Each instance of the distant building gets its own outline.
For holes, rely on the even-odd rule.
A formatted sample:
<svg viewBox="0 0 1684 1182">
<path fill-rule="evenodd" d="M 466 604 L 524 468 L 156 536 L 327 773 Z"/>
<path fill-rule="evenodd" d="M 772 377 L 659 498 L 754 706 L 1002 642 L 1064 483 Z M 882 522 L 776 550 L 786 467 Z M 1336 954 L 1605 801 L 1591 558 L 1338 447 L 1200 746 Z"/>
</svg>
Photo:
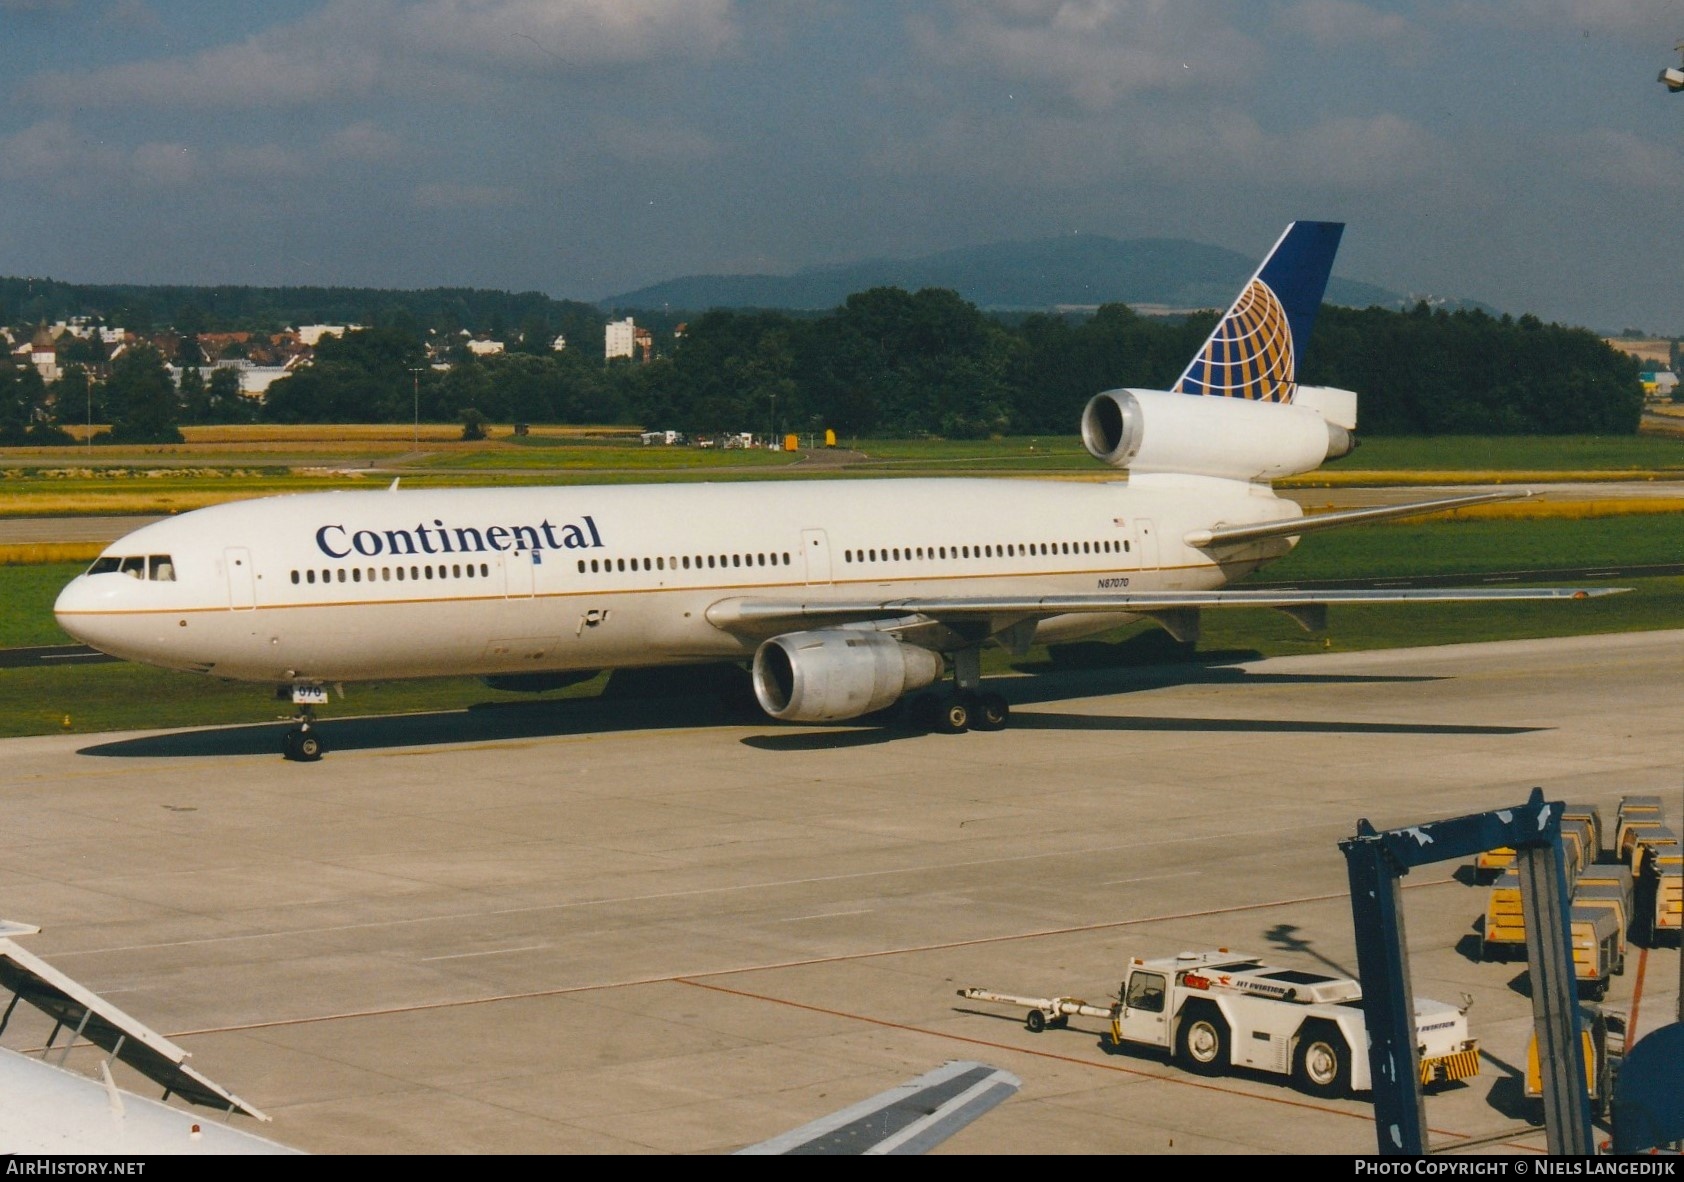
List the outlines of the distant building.
<svg viewBox="0 0 1684 1182">
<path fill-rule="evenodd" d="M 42 324 L 32 335 L 31 342 L 12 351 L 14 356 L 34 366 L 44 381 L 50 383 L 58 379 L 60 371 L 57 362 L 57 333 Z"/>
<path fill-rule="evenodd" d="M 552 351 L 558 352 L 565 351 L 567 344 L 566 339 L 564 335 L 557 335 L 554 339 L 551 344 Z"/>
<path fill-rule="evenodd" d="M 342 336 L 348 331 L 361 331 L 364 326 L 358 325 L 327 325 L 301 325 L 295 330 L 299 341 L 307 347 L 314 348 L 323 336 Z"/>
<path fill-rule="evenodd" d="M 57 322 L 51 327 L 55 338 L 67 333 L 80 339 L 87 340 L 96 338 L 103 344 L 108 346 L 123 342 L 127 335 L 127 330 L 121 328 L 94 326 L 88 317 L 72 317 L 68 320 Z"/>
<path fill-rule="evenodd" d="M 1655 399 L 1668 400 L 1672 398 L 1679 384 L 1678 375 L 1671 370 L 1642 371 L 1640 378 L 1646 396 Z"/>
<path fill-rule="evenodd" d="M 301 356 L 291 359 L 286 365 L 259 365 L 247 359 L 224 359 L 196 367 L 202 379 L 208 383 L 212 374 L 218 369 L 230 369 L 238 376 L 240 394 L 245 397 L 262 400 L 272 382 L 291 373 L 306 360 Z M 167 365 L 166 369 L 178 389 L 185 368 L 177 365 Z"/>
<path fill-rule="evenodd" d="M 466 344 L 467 350 L 476 356 L 490 356 L 505 353 L 505 345 L 502 341 L 470 339 Z"/>
<path fill-rule="evenodd" d="M 631 316 L 621 321 L 609 321 L 605 328 L 605 360 L 620 357 L 630 358 L 634 355 L 636 327 Z"/>
</svg>

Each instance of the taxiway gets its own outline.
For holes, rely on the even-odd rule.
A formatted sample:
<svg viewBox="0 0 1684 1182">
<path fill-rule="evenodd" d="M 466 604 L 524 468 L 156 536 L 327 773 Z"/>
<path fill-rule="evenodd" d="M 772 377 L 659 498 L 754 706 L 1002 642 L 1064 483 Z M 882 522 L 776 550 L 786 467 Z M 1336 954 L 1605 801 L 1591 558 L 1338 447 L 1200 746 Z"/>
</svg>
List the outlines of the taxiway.
<svg viewBox="0 0 1684 1182">
<path fill-rule="evenodd" d="M 1354 976 L 1355 957 L 1340 841 L 1365 817 L 1381 828 L 1521 803 L 1532 786 L 1612 812 L 1622 792 L 1660 793 L 1678 823 L 1683 631 L 1275 659 L 1237 666 L 1055 672 L 1001 682 L 1015 709 L 1010 730 L 959 736 L 721 721 L 705 701 L 540 703 L 440 716 L 326 721 L 330 755 L 314 766 L 282 762 L 274 726 L 0 741 L 8 824 L 0 832 L 0 914 L 44 928 L 27 947 L 194 1052 L 195 1067 L 274 1115 L 264 1135 L 317 1153 L 726 1153 L 854 1102 L 950 1059 L 981 1059 L 1019 1075 L 1022 1092 L 939 1150 L 970 1154 L 1372 1152 L 1371 1108 L 1360 1100 L 1316 1103 L 1271 1076 L 1200 1080 L 1151 1055 L 1110 1051 L 1096 1021 L 1031 1035 L 1018 1014 L 956 999 L 960 986 L 1109 998 L 1126 957 L 1224 945 Z M 1544 1145 L 1518 1081 L 1531 1019 L 1523 965 L 1480 963 L 1476 930 L 1485 895 L 1448 863 L 1405 880 L 1416 992 L 1450 1001 L 1468 993 L 1486 1064 L 1479 1080 L 1428 1098 L 1435 1148 L 1534 1153 Z M 1609 1000 L 1638 1001 L 1637 1034 L 1675 1019 L 1679 953 L 1636 951 Z"/>
</svg>

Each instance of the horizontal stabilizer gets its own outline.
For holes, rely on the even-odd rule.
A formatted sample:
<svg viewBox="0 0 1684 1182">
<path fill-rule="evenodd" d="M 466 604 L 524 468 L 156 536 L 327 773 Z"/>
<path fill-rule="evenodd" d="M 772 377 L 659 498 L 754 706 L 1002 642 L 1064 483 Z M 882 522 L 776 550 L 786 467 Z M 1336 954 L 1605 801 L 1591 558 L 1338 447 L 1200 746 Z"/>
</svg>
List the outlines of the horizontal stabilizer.
<svg viewBox="0 0 1684 1182">
<path fill-rule="evenodd" d="M 1481 504 L 1527 498 L 1535 495 L 1527 489 L 1476 494 L 1396 505 L 1337 511 L 1257 524 L 1194 530 L 1183 536 L 1187 546 L 1201 549 L 1240 544 L 1271 538 L 1296 536 L 1310 532 L 1446 511 Z"/>
</svg>

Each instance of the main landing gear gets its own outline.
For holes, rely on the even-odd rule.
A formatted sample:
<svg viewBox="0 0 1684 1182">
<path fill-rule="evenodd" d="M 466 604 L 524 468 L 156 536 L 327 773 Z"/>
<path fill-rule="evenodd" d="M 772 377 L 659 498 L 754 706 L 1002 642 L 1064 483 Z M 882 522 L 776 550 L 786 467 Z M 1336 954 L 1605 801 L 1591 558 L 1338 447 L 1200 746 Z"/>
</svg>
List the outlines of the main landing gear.
<svg viewBox="0 0 1684 1182">
<path fill-rule="evenodd" d="M 954 653 L 954 685 L 952 690 L 922 697 L 911 703 L 911 713 L 915 724 L 938 733 L 957 734 L 970 730 L 995 731 L 1003 729 L 1008 721 L 1009 707 L 1004 697 L 997 693 L 980 691 L 980 654 L 978 649 L 966 649 Z"/>
<path fill-rule="evenodd" d="M 312 762 L 320 760 L 325 750 L 319 735 L 313 727 L 315 705 L 327 703 L 326 688 L 318 683 L 293 683 L 291 697 L 298 710 L 295 727 L 284 734 L 282 740 L 282 754 L 287 761 Z"/>
</svg>

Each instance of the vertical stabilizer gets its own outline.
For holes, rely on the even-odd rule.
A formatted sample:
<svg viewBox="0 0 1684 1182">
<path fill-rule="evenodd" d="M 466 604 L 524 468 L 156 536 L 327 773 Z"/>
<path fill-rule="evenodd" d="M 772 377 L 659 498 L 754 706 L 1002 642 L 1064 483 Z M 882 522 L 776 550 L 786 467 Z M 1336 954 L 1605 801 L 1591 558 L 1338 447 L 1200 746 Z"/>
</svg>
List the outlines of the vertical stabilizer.
<svg viewBox="0 0 1684 1182">
<path fill-rule="evenodd" d="M 1296 365 L 1303 352 L 1323 296 L 1344 227 L 1342 223 L 1298 221 L 1290 225 L 1171 390 L 1175 392 L 1291 403 L 1297 387 Z"/>
</svg>

